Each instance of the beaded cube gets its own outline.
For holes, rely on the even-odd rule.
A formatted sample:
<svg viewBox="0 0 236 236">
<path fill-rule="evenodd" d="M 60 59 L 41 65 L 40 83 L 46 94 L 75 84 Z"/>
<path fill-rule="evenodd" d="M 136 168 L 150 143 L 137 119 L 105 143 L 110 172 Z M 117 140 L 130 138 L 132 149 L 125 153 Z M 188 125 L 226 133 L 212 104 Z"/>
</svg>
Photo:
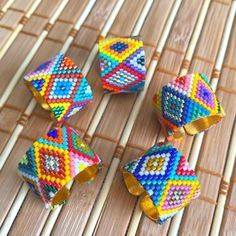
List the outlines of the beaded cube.
<svg viewBox="0 0 236 236">
<path fill-rule="evenodd" d="M 205 74 L 193 73 L 195 74 L 189 74 L 178 78 L 164 86 L 162 88 L 153 98 L 155 107 L 156 107 L 159 119 L 164 129 L 166 135 L 169 140 L 176 138 L 181 138 L 186 133 L 190 135 L 194 135 L 197 133 L 207 129 L 221 120 L 225 115 L 224 111 L 209 83 Z"/>
<path fill-rule="evenodd" d="M 145 68 L 145 54 L 142 42 L 139 37 L 135 37 L 123 38 L 118 37 L 116 38 L 110 38 L 104 39 L 99 42 L 99 48 L 100 68 L 101 72 L 102 84 L 105 93 L 127 93 L 136 92 L 140 91 L 144 89 L 146 69 Z"/>
<path fill-rule="evenodd" d="M 162 224 L 187 205 L 193 199 L 197 198 L 200 193 L 200 184 L 195 174 L 182 154 L 170 144 L 159 143 L 159 144 L 152 147 L 141 157 L 128 163 L 124 166 L 123 173 L 124 179 L 130 193 L 136 195 L 140 195 L 145 192 L 145 196 L 141 201 L 140 205 L 149 218 L 153 220 L 157 223 Z"/>
<path fill-rule="evenodd" d="M 46 208 L 54 208 L 61 204 L 64 204 L 68 196 L 68 190 L 64 187 L 70 180 L 75 179 L 79 183 L 91 180 L 96 176 L 101 161 L 97 154 L 93 152 L 85 142 L 81 139 L 73 128 L 64 126 L 64 127 L 57 128 L 50 131 L 44 136 L 40 138 L 35 142 L 34 142 L 24 156 L 21 159 L 18 165 L 18 172 L 23 179 L 35 193 L 41 197 L 45 204 Z"/>
<path fill-rule="evenodd" d="M 81 71 L 74 63 L 70 58 L 66 57 L 62 54 L 59 54 L 54 57 L 50 59 L 28 74 L 24 78 L 24 80 L 32 92 L 37 101 L 41 104 L 43 108 L 51 111 L 51 115 L 58 123 L 62 122 L 77 112 L 81 109 L 86 105 L 92 101 L 93 96 L 91 88 L 86 79 L 83 75 Z"/>
</svg>

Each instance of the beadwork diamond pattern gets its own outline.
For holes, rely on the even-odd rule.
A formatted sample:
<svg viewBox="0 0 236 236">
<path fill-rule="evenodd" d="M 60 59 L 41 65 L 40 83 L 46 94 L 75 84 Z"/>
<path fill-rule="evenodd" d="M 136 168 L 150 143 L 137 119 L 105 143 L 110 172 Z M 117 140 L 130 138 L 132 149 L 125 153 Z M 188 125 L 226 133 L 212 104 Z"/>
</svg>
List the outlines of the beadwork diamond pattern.
<svg viewBox="0 0 236 236">
<path fill-rule="evenodd" d="M 45 101 L 51 109 L 53 115 L 57 122 L 61 122 L 65 120 L 77 112 L 84 107 L 84 106 L 92 101 L 93 95 L 90 86 L 79 68 L 75 65 L 71 59 L 61 54 L 59 54 L 52 58 L 24 77 L 24 79 L 31 87 L 29 88 L 34 88 Z"/>
<path fill-rule="evenodd" d="M 100 160 L 96 153 L 94 153 L 84 141 L 80 139 L 74 129 L 67 127 L 63 127 L 61 128 L 57 128 L 50 131 L 33 144 L 27 152 L 25 156 L 22 157 L 18 166 L 18 171 L 20 174 L 33 190 L 36 193 L 40 195 L 45 203 L 47 208 L 52 208 L 52 200 L 55 195 L 66 183 L 72 179 L 79 173 L 87 167 L 95 164 L 99 164 Z"/>
<path fill-rule="evenodd" d="M 211 88 L 209 83 L 205 75 L 196 73 L 183 76 L 178 78 L 164 86 L 160 92 L 155 95 L 153 99 L 156 107 L 159 112 L 163 118 L 163 122 L 170 126 L 174 129 L 176 129 L 196 120 L 200 118 L 206 117 L 210 115 L 214 115 L 219 113 L 223 110 L 220 104 Z"/>
<path fill-rule="evenodd" d="M 158 144 L 149 149 L 143 156 L 138 159 L 126 164 L 123 170 L 130 172 L 137 179 L 151 199 L 158 212 L 159 217 L 157 222 L 163 223 L 188 204 L 193 199 L 197 197 L 200 193 L 200 185 L 196 175 L 180 152 L 170 144 Z"/>
<path fill-rule="evenodd" d="M 144 86 L 146 69 L 145 71 L 145 55 L 142 41 L 135 37 L 130 38 L 114 38 L 106 39 L 100 42 L 99 45 L 100 68 L 101 70 L 102 84 L 105 92 L 118 93 L 135 92 L 143 90 Z"/>
</svg>

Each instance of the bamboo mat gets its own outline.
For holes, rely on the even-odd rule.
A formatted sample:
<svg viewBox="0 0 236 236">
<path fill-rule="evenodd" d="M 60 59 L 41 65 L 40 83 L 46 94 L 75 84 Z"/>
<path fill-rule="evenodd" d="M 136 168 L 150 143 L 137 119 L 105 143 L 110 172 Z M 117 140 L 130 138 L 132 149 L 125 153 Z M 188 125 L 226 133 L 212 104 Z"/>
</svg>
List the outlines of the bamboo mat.
<svg viewBox="0 0 236 236">
<path fill-rule="evenodd" d="M 74 0 L 0 0 L 0 177 L 0 235 L 99 235 L 141 235 L 236 235 L 236 169 L 235 165 L 236 143 L 235 107 L 236 103 L 236 1 L 226 0 Z M 142 214 L 138 205 L 139 199 L 130 195 L 123 184 L 120 171 L 123 164 L 139 155 L 153 144 L 164 139 L 151 104 L 151 98 L 156 91 L 177 76 L 190 72 L 198 72 L 205 73 L 211 81 L 213 87 L 227 114 L 223 122 L 206 132 L 193 137 L 187 137 L 175 144 L 189 160 L 190 164 L 196 171 L 201 183 L 201 196 L 171 220 L 162 226 L 155 224 Z M 59 51 L 71 57 L 87 77 L 94 92 L 94 102 L 69 120 L 67 124 L 77 129 L 81 135 L 102 158 L 105 165 L 93 183 L 86 185 L 70 184 L 71 195 L 67 204 L 50 212 L 44 208 L 43 204 L 28 188 L 16 174 L 16 165 L 31 143 L 50 129 L 53 125 L 48 113 L 37 104 L 22 81 L 22 76 Z M 146 51 L 147 77 L 145 91 L 139 94 L 127 94 L 115 96 L 104 95 L 100 84 L 97 51 L 97 41 L 100 36 L 119 36 L 142 35 Z"/>
</svg>

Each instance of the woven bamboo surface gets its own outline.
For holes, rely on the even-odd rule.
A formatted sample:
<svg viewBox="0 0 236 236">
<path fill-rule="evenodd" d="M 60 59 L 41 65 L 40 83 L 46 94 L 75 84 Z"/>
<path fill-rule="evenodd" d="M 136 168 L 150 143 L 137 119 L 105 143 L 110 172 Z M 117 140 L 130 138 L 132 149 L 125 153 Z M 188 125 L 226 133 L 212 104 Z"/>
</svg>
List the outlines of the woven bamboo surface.
<svg viewBox="0 0 236 236">
<path fill-rule="evenodd" d="M 236 169 L 235 165 L 236 141 L 235 109 L 236 105 L 236 1 L 226 0 L 74 0 L 0 0 L 0 177 L 0 235 L 99 235 L 141 235 L 236 235 Z M 201 196 L 170 221 L 160 227 L 144 216 L 138 206 L 139 199 L 129 194 L 122 181 L 120 170 L 123 164 L 139 155 L 153 144 L 164 138 L 152 107 L 151 98 L 155 92 L 178 75 L 182 75 L 189 72 L 203 72 L 208 76 L 227 114 L 223 122 L 206 132 L 193 137 L 187 137 L 175 144 L 188 158 L 191 165 L 196 171 L 201 183 Z M 71 57 L 87 77 L 94 92 L 94 102 L 69 120 L 67 124 L 77 129 L 84 138 L 104 161 L 104 167 L 94 181 L 88 185 L 70 184 L 71 195 L 66 205 L 50 212 L 44 208 L 43 204 L 28 188 L 16 174 L 16 165 L 33 141 L 48 131 L 53 125 L 48 113 L 37 104 L 22 81 L 22 76 L 59 51 Z M 127 94 L 114 96 L 104 95 L 100 84 L 97 51 L 98 37 L 113 36 L 142 35 L 146 51 L 147 81 L 145 91 L 139 94 Z"/>
</svg>

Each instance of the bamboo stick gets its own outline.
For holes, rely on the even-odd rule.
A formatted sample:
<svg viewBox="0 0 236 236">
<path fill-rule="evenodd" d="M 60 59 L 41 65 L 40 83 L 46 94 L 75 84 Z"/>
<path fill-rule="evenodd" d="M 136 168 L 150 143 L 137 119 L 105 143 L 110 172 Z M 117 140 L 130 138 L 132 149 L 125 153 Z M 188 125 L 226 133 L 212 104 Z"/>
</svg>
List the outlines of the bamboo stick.
<svg viewBox="0 0 236 236">
<path fill-rule="evenodd" d="M 23 17 L 22 19 L 10 36 L 7 41 L 0 50 L 0 60 L 2 59 L 5 54 L 16 38 L 24 26 L 27 21 L 33 13 L 37 8 L 41 2 L 41 0 L 35 0 L 27 12 Z"/>
<path fill-rule="evenodd" d="M 5 4 L 0 11 L 0 19 L 1 19 L 8 9 L 14 2 L 16 0 L 8 0 Z"/>
<path fill-rule="evenodd" d="M 130 222 L 127 232 L 127 236 L 130 236 L 135 235 L 139 225 L 142 215 L 142 211 L 139 204 L 141 199 L 139 196 L 138 201 L 138 203 L 136 204 L 134 212 L 130 221 Z"/>
<path fill-rule="evenodd" d="M 92 137 L 95 132 L 96 129 L 106 108 L 110 100 L 111 96 L 110 94 L 105 95 L 107 96 L 103 96 L 103 98 L 98 107 L 94 117 L 90 124 L 90 125 L 87 131 L 87 134 Z M 140 19 L 140 22 L 143 22 L 143 16 L 146 16 L 146 12 L 150 9 L 150 5 L 151 6 L 153 1 L 147 1 L 147 3 L 144 8 L 143 15 Z M 137 35 L 140 32 L 142 24 L 136 24 L 135 28 L 133 32 L 133 35 Z"/>
<path fill-rule="evenodd" d="M 28 55 L 13 77 L 8 86 L 4 92 L 2 97 L 0 99 L 0 107 L 4 104 L 10 95 L 16 84 L 29 64 L 46 37 L 48 33 L 49 32 L 45 29 L 41 34 Z M 18 138 L 23 129 L 22 125 L 18 124 L 16 128 L 14 129 L 13 134 L 8 141 L 1 154 L 0 165 L 0 170 L 1 170 L 6 160 Z M 69 1 L 70 0 L 62 0 L 60 4 L 57 9 L 49 20 L 48 24 L 53 25 Z M 31 101 L 27 108 L 25 112 L 26 116 L 31 114 L 31 110 L 35 107 L 35 101 Z"/>
<path fill-rule="evenodd" d="M 10 221 L 12 221 L 11 224 L 7 224 L 6 227 L 12 224 L 16 216 L 16 214 L 18 212 L 23 202 L 22 199 L 25 199 L 26 195 L 28 191 L 25 191 L 25 186 L 23 186 L 23 190 L 19 192 L 14 202 L 13 207 L 8 215 L 13 216 L 15 217 L 12 217 L 6 218 L 5 222 Z M 107 23 L 104 27 L 102 31 L 103 35 L 107 34 L 108 31 L 112 24 L 115 19 L 115 17 L 118 13 L 124 1 L 125 0 L 119 0 L 116 5 L 113 11 L 113 12 L 107 21 Z M 10 150 L 13 148 L 16 141 L 22 131 L 24 127 L 21 125 L 17 125 L 17 126 L 8 142 L 10 146 L 6 147 L 9 148 L 8 152 L 8 156 L 10 154 Z M 83 22 L 82 19 L 85 20 L 85 15 L 88 15 L 90 11 L 95 2 L 95 0 L 91 0 L 87 7 L 84 11 L 83 14 L 74 27 L 77 31 Z M 85 68 L 90 68 L 94 59 L 96 55 L 96 51 L 92 50 L 85 64 Z M 36 103 L 34 99 L 33 98 L 25 110 L 24 114 L 29 115 L 32 113 L 36 105 Z M 61 50 L 64 54 L 68 49 L 73 40 L 72 39 L 70 35 L 67 40 L 65 42 Z M 59 215 L 60 210 L 58 209 L 59 210 L 55 211 L 54 218 L 56 215 L 57 211 Z M 68 186 L 69 189 L 72 185 L 72 181 Z M 47 233 L 46 232 L 45 229 L 43 232 Z M 16 208 L 18 211 L 16 213 Z M 89 69 L 87 70 L 86 74 L 87 73 Z M 7 158 L 7 152 L 5 155 L 6 155 Z"/>
<path fill-rule="evenodd" d="M 228 155 L 226 164 L 223 177 L 223 181 L 226 183 L 229 183 L 232 175 L 235 161 L 236 157 L 236 126 L 234 123 L 234 128 L 232 138 L 230 143 Z M 218 203 L 216 208 L 213 220 L 211 231 L 210 235 L 212 236 L 219 235 L 220 230 L 222 222 L 224 212 L 225 202 L 226 204 L 227 195 L 225 194 L 220 193 L 218 197 L 217 203 Z"/>
<path fill-rule="evenodd" d="M 0 236 L 4 236 L 8 235 L 9 231 L 14 220 L 17 215 L 18 212 L 20 208 L 19 207 L 23 202 L 28 191 L 28 187 L 27 184 L 24 183 L 21 188 L 19 192 L 16 201 L 17 199 L 17 204 L 14 203 L 11 208 L 0 230 Z"/>
<path fill-rule="evenodd" d="M 155 73 L 153 80 L 150 86 L 144 102 L 138 116 L 137 122 L 136 122 L 131 134 L 123 156 L 122 154 L 122 161 L 123 165 L 127 160 L 130 160 L 129 156 L 134 156 L 135 150 L 139 149 L 137 144 L 132 146 L 131 143 L 139 143 L 144 147 L 141 149 L 147 149 L 148 146 L 155 142 L 154 138 L 149 137 L 156 137 L 158 134 L 158 127 L 156 127 L 152 133 L 157 133 L 150 136 L 149 135 L 146 130 L 151 130 L 152 128 L 149 118 L 153 116 L 142 116 L 142 114 L 145 110 L 144 107 L 150 106 L 150 97 L 153 93 L 153 86 L 155 89 L 156 85 L 155 82 L 156 80 L 162 83 L 164 81 L 160 81 L 164 78 L 162 76 L 158 76 L 160 73 Z M 139 214 L 135 214 L 131 221 L 129 225 L 128 224 L 122 222 L 126 220 L 119 220 L 115 215 L 113 220 L 113 210 L 112 206 L 114 203 L 114 197 L 116 197 L 116 193 L 120 195 L 118 197 L 124 201 L 130 199 L 126 194 L 125 189 L 120 190 L 124 194 L 119 194 L 119 188 L 117 186 L 117 182 L 120 182 L 120 175 L 121 174 L 117 173 L 115 179 L 112 184 L 111 190 L 109 191 L 109 195 L 106 202 L 108 206 L 106 212 L 107 215 L 104 215 L 103 218 L 102 225 L 99 226 L 100 230 L 99 231 L 100 234 L 106 232 L 111 232 L 116 231 L 114 232 L 120 231 L 113 229 L 109 230 L 103 229 L 109 221 L 109 218 L 111 218 L 111 224 L 114 224 L 115 222 L 114 219 L 116 218 L 118 226 L 125 225 L 125 227 L 130 225 L 133 226 L 133 223 L 137 225 L 139 224 L 138 215 Z M 175 26 L 182 22 L 182 16 L 186 20 L 187 16 L 182 14 L 186 11 L 182 10 L 187 8 L 182 5 L 181 4 L 181 8 L 176 19 L 175 18 L 175 23 L 172 27 L 172 32 L 178 32 Z M 168 42 L 165 46 L 164 52 L 161 58 L 167 58 L 166 49 L 169 45 L 167 45 L 175 39 L 174 35 L 178 37 L 178 34 L 171 34 L 168 38 Z M 202 4 L 201 4 L 196 12 L 198 13 L 194 16 L 191 17 L 196 19 L 191 23 L 191 27 L 187 24 L 187 28 L 190 32 L 190 27 L 192 30 L 194 26 L 198 15 L 200 12 Z M 132 203 L 129 209 L 123 217 L 129 221 L 130 215 L 132 218 L 131 211 L 132 207 L 136 204 L 134 202 L 132 199 Z M 146 225 L 144 231 L 139 235 L 145 235 L 150 232 L 150 236 L 153 233 L 151 228 L 150 231 L 147 231 L 149 227 Z M 124 213 L 125 210 L 119 210 L 114 206 L 114 214 L 119 214 Z M 150 129 L 144 129 L 140 131 L 141 126 L 144 121 Z M 99 133 L 103 130 L 105 126 L 100 123 L 99 127 L 97 131 Z M 103 121 L 110 117 L 107 116 L 107 110 L 104 118 L 103 116 Z M 191 40 L 186 40 L 184 52 L 186 50 L 187 42 Z M 158 67 L 162 66 L 164 64 L 161 60 Z M 114 205 L 121 206 L 121 201 L 120 201 Z M 171 52 L 175 59 L 178 55 Z M 140 212 L 139 207 L 136 207 L 136 210 Z M 186 5 L 190 5 L 194 9 L 193 5 L 190 3 Z M 180 49 L 182 55 L 186 54 Z M 113 105 L 109 104 L 109 107 L 114 106 L 114 102 Z M 183 25 L 183 31 L 186 29 Z M 185 35 L 182 35 L 182 38 L 185 38 Z M 179 60 L 179 64 L 183 60 Z M 143 117 L 147 117 L 146 121 Z M 109 127 L 109 120 L 107 124 Z M 136 230 L 132 233 L 135 234 Z M 153 122 L 154 125 L 157 122 Z M 155 229 L 155 226 L 152 228 Z M 172 65 L 171 63 L 168 65 Z M 118 101 L 115 105 L 117 105 Z M 98 137 L 101 135 L 99 134 Z M 160 228 L 156 227 L 158 229 Z M 141 232 L 137 233 L 138 234 Z"/>
<path fill-rule="evenodd" d="M 215 65 L 215 69 L 216 69 L 220 71 L 222 68 L 223 62 L 227 47 L 228 42 L 230 37 L 230 33 L 233 25 L 233 22 L 236 10 L 236 1 L 234 1 L 231 6 L 230 12 L 227 19 L 226 26 L 224 30 L 223 37 L 221 43 L 221 44 L 217 58 Z M 194 169 L 195 169 L 202 143 L 204 135 L 204 131 L 195 137 L 189 161 L 190 166 Z M 183 216 L 184 210 L 180 212 L 173 218 L 169 231 L 169 235 L 173 236 L 178 234 L 178 231 L 180 226 L 181 220 Z M 215 90 L 218 82 L 218 79 L 214 78 L 212 78 L 211 83 L 213 90 Z"/>
<path fill-rule="evenodd" d="M 203 4 L 198 20 L 196 24 L 195 29 L 192 36 L 191 40 L 184 59 L 186 61 L 191 61 L 195 48 L 197 44 L 198 39 L 200 35 L 202 27 L 204 23 L 210 3 L 210 0 L 206 0 Z M 140 207 L 136 207 L 130 223 L 127 235 L 130 236 L 135 234 L 137 230 L 138 225 L 137 221 L 139 222 L 141 218 L 142 214 L 142 211 L 138 208 Z M 157 139 L 157 142 L 160 142 L 165 140 L 165 137 L 162 132 L 161 132 Z M 183 68 L 180 73 L 182 75 L 186 74 L 187 72 L 188 71 L 184 68 Z M 135 221 L 132 219 L 136 219 Z"/>
<path fill-rule="evenodd" d="M 1 154 L 0 163 L 0 170 L 1 170 L 17 140 L 24 127 L 20 124 L 17 124 L 17 125 L 3 150 Z M 102 36 L 106 36 L 115 18 L 115 17 L 118 13 L 124 1 L 125 0 L 119 0 L 113 12 L 115 12 L 109 18 L 101 33 Z M 97 44 L 96 44 L 91 51 L 88 57 L 82 70 L 83 74 L 86 76 L 92 63 L 95 58 L 98 48 Z M 30 116 L 36 106 L 37 102 L 32 98 L 25 111 L 24 112 L 25 115 Z M 68 49 L 69 45 L 73 40 L 72 41 L 73 36 L 69 36 L 62 48 L 61 51 L 63 54 Z M 76 27 L 80 27 L 81 23 L 80 24 L 81 20 L 76 26 Z"/>
<path fill-rule="evenodd" d="M 36 42 L 27 56 L 11 80 L 9 84 L 5 90 L 4 90 L 3 94 L 0 99 L 0 108 L 4 105 L 17 83 L 21 76 L 24 72 L 27 67 L 42 44 L 44 40 L 48 34 L 51 27 L 56 21 L 59 16 L 69 1 L 70 0 L 62 0 L 59 6 L 50 19 L 47 25 L 43 31 L 38 38 Z"/>
<path fill-rule="evenodd" d="M 185 72 L 183 70 L 185 67 L 188 68 L 188 66 L 184 66 L 185 63 L 183 63 L 183 68 L 180 73 L 182 73 L 183 76 L 187 71 L 186 69 Z M 164 139 L 164 138 L 163 134 L 161 138 L 159 135 L 158 139 L 159 141 L 163 141 Z M 189 62 L 185 64 L 188 65 L 190 61 L 191 60 L 184 60 L 184 62 L 187 61 L 185 62 Z M 190 50 L 188 50 L 187 55 L 189 51 L 190 53 Z M 193 37 L 191 38 L 196 38 L 194 37 Z M 191 47 L 191 42 L 190 45 Z M 196 33 L 196 30 L 195 31 Z"/>
<path fill-rule="evenodd" d="M 81 217 L 81 212 L 78 216 L 78 219 L 77 224 L 82 224 L 81 227 L 77 227 L 74 221 L 76 216 L 75 211 L 71 209 L 70 205 L 74 203 L 76 205 L 75 200 L 74 200 L 64 207 L 62 212 L 60 214 L 59 219 L 58 219 L 54 228 L 52 234 L 56 234 L 60 232 L 61 229 L 65 234 L 66 230 L 72 230 L 70 231 L 74 233 L 78 231 L 75 230 L 79 230 L 78 234 L 80 234 L 83 229 L 79 229 L 79 228 L 83 228 L 83 223 L 84 225 L 86 218 L 87 220 L 87 215 L 90 214 L 90 206 L 88 210 L 87 211 L 85 206 L 86 206 L 88 200 L 90 203 L 89 196 L 88 198 L 84 203 L 84 208 L 83 206 L 83 202 L 81 207 L 82 207 L 81 211 L 85 213 L 85 219 L 82 220 L 80 217 Z M 148 25 L 147 20 L 148 22 L 154 17 L 153 6 L 151 11 L 153 12 L 149 14 L 148 19 L 145 20 L 145 24 L 142 29 L 143 31 L 144 27 Z M 64 216 L 72 217 L 71 218 L 71 224 L 74 226 L 70 227 L 65 221 L 64 223 Z M 112 29 L 112 33 L 113 33 L 116 28 L 116 32 L 118 32 L 116 23 L 120 20 L 122 21 L 122 18 L 121 20 L 119 16 L 117 20 L 118 21 L 114 24 L 114 30 Z M 77 188 L 74 188 L 78 186 L 74 186 L 73 192 L 72 194 L 73 196 L 74 192 L 78 192 Z M 131 33 L 126 31 L 128 30 L 125 30 L 125 34 L 123 31 L 123 35 L 127 35 Z M 97 181 L 99 181 L 99 190 L 101 185 L 101 184 L 100 180 L 101 176 L 99 175 L 100 176 Z M 98 186 L 96 186 L 96 191 L 93 187 L 93 189 L 95 193 L 97 197 L 97 192 Z M 146 33 L 142 35 L 144 38 L 148 38 L 146 34 Z M 97 227 L 99 224 L 99 219 L 97 222 Z M 96 144 L 94 148 L 98 147 L 99 148 Z M 91 72 L 91 77 L 93 77 L 92 73 Z M 123 8 L 124 10 L 125 8 L 125 4 Z M 103 156 L 103 153 L 99 155 Z M 104 179 L 103 175 L 101 179 Z M 94 195 L 93 200 L 93 202 L 95 197 Z M 159 32 L 156 29 L 155 31 Z M 101 94 L 102 96 L 102 92 L 101 90 Z M 165 22 L 164 19 L 163 22 Z M 168 4 L 171 5 L 173 4 Z M 101 143 L 100 144 L 103 146 Z M 81 200 L 80 203 L 81 205 Z"/>
<path fill-rule="evenodd" d="M 137 34 L 138 34 L 141 29 L 147 15 L 150 9 L 153 2 L 153 0 L 147 0 L 147 2 L 143 10 L 135 27 L 133 32 Z M 50 235 L 51 232 L 59 214 L 62 207 L 60 207 L 60 209 L 51 213 L 47 222 L 43 230 L 43 235 Z M 101 36 L 105 38 L 107 34 L 113 23 L 112 21 L 112 24 L 109 20 L 109 27 L 107 26 L 105 26 L 103 31 L 101 32 Z M 85 65 L 83 69 L 81 70 L 85 73 L 89 73 L 85 62 Z M 119 9 L 121 8 L 121 4 L 117 10 L 113 10 L 118 13 L 118 10 Z M 68 186 L 69 190 L 71 188 L 73 183 L 72 183 Z M 97 52 L 98 49 L 97 45 L 95 45 L 96 51 Z M 117 164 L 113 164 L 116 166 L 110 168 L 117 168 L 116 165 Z M 113 14 L 113 22 L 114 20 L 115 18 Z M 114 177 L 115 176 L 111 176 L 112 180 Z M 95 51 L 95 49 L 91 52 Z M 94 223 L 97 224 L 97 222 Z M 96 55 L 96 53 L 94 54 Z M 122 3 L 123 5 L 123 2 Z M 99 219 L 99 216 L 98 217 Z"/>
<path fill-rule="evenodd" d="M 111 165 L 109 169 L 103 185 L 101 189 L 100 193 L 95 204 L 92 212 L 85 228 L 84 233 L 85 236 L 92 235 L 93 232 L 102 209 L 105 202 L 113 180 L 116 172 L 120 163 L 120 159 L 114 157 L 112 160 Z M 127 144 L 128 138 L 130 134 L 135 120 L 137 116 L 143 100 L 147 91 L 149 85 L 153 74 L 157 65 L 157 60 L 152 60 L 149 67 L 146 78 L 146 82 L 144 91 L 138 95 L 137 99 L 131 112 L 130 116 L 126 125 L 120 141 L 118 146 L 124 146 Z M 175 2 L 170 16 L 168 20 L 159 42 L 157 46 L 157 52 L 161 53 L 163 49 L 176 15 L 181 3 L 181 0 Z M 100 119 L 100 115 L 96 113 L 90 125 L 94 128 L 88 128 L 88 133 L 91 137 L 94 133 L 96 128 L 94 124 L 98 125 L 99 121 L 96 119 Z M 98 110 L 99 112 L 104 111 L 106 107 L 102 107 L 108 102 L 104 99 L 102 100 L 106 102 L 100 103 Z"/>
<path fill-rule="evenodd" d="M 29 189 L 28 185 L 24 183 L 21 188 L 5 220 L 3 225 L 0 230 L 0 236 L 5 235 L 7 235 L 16 217 L 18 212 L 20 209 L 29 190 Z M 79 29 L 86 19 L 95 3 L 96 3 L 96 0 L 90 0 L 82 14 L 79 18 L 74 27 L 74 29 L 79 30 Z M 17 139 L 22 131 L 24 127 L 21 125 L 17 125 L 17 126 L 12 135 L 10 139 L 12 142 L 16 142 Z M 32 99 L 25 111 L 25 114 L 31 114 L 36 105 L 36 103 L 34 99 Z M 74 37 L 71 41 L 71 35 L 69 35 L 62 48 L 64 54 L 66 52 L 73 41 Z M 15 143 L 10 145 L 12 149 Z M 72 185 L 72 183 L 69 183 L 68 186 Z"/>
<path fill-rule="evenodd" d="M 124 0 L 119 0 L 114 8 L 112 13 L 106 23 L 101 33 L 101 36 L 106 36 L 114 21 L 122 6 L 124 2 Z M 50 215 L 48 220 L 43 230 L 43 235 L 50 235 L 51 231 L 53 228 L 54 224 L 56 221 L 61 210 L 62 206 L 61 206 L 55 210 L 57 210 L 58 211 L 53 211 Z M 89 55 L 87 60 L 82 69 L 83 74 L 86 75 L 89 71 L 94 59 L 95 59 L 97 52 L 98 48 L 96 43 L 91 51 Z M 73 181 L 67 185 L 68 190 L 69 188 L 70 190 L 73 184 Z"/>
<path fill-rule="evenodd" d="M 113 15 L 110 17 L 113 18 L 115 16 Z M 112 4 L 108 3 L 110 4 L 107 5 L 114 5 Z M 66 43 L 65 45 L 64 43 L 64 49 L 65 47 Z M 105 17 L 104 20 L 102 21 L 105 21 Z M 111 24 L 111 22 L 108 23 Z M 92 64 L 92 63 L 93 62 L 89 63 Z M 29 109 L 32 110 L 32 109 L 33 108 Z M 91 14 L 93 14 L 92 12 Z M 98 4 L 97 3 L 97 5 L 98 5 Z M 119 4 L 118 3 L 118 5 L 119 5 Z M 116 9 L 117 9 L 117 8 L 116 7 Z M 95 10 L 95 12 L 96 12 L 96 11 Z M 89 20 L 89 19 L 88 18 L 88 20 Z M 105 26 L 105 28 L 106 28 L 106 27 Z M 83 29 L 84 29 L 84 28 L 83 27 Z M 73 48 L 73 45 L 72 46 Z M 95 56 L 96 56 L 96 55 L 95 54 Z"/>
</svg>

